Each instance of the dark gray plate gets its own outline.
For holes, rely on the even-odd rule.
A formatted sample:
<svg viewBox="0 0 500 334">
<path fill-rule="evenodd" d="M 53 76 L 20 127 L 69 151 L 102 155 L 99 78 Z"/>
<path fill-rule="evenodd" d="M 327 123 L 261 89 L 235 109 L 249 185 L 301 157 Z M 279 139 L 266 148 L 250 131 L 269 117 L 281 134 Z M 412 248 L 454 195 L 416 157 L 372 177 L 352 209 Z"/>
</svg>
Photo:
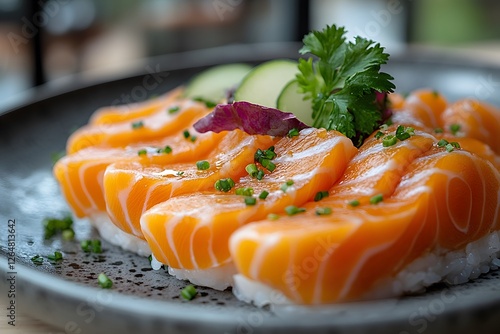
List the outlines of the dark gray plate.
<svg viewBox="0 0 500 334">
<path fill-rule="evenodd" d="M 424 294 L 396 299 L 341 305 L 317 309 L 297 311 L 259 309 L 236 300 L 230 291 L 221 292 L 199 287 L 199 296 L 188 303 L 178 296 L 185 284 L 170 277 L 163 271 L 151 271 L 147 260 L 103 242 L 104 252 L 99 256 L 82 253 L 77 242 L 63 242 L 58 238 L 44 242 L 42 218 L 63 215 L 68 209 L 51 174 L 51 154 L 62 150 L 71 131 L 85 123 L 96 108 L 127 100 L 143 99 L 173 88 L 207 66 L 231 62 L 257 63 L 267 59 L 282 57 L 296 58 L 299 46 L 295 44 L 268 45 L 234 46 L 167 56 L 151 59 L 124 78 L 91 83 L 74 78 L 61 85 L 28 92 L 17 106 L 0 113 L 0 245 L 1 297 L 5 298 L 10 287 L 9 278 L 15 278 L 15 299 L 17 309 L 56 326 L 68 333 L 153 333 L 164 331 L 171 333 L 258 333 L 265 332 L 384 333 L 493 332 L 500 327 L 500 280 L 498 272 L 493 272 L 467 284 L 451 287 L 437 285 Z M 479 98 L 500 105 L 500 68 L 430 55 L 408 54 L 394 57 L 385 69 L 395 76 L 398 91 L 403 92 L 420 87 L 432 87 L 441 91 L 451 100 L 467 96 Z M 40 266 L 34 266 L 29 259 L 36 254 L 47 255 L 61 249 L 66 257 L 61 264 L 53 265 L 47 262 Z M 9 268 L 8 221 L 15 221 L 15 263 Z M 96 234 L 85 221 L 75 223 L 77 239 L 96 238 Z M 114 282 L 113 290 L 104 290 L 97 287 L 96 277 L 101 272 L 107 273 Z M 160 71 L 152 77 L 151 71 Z"/>
</svg>

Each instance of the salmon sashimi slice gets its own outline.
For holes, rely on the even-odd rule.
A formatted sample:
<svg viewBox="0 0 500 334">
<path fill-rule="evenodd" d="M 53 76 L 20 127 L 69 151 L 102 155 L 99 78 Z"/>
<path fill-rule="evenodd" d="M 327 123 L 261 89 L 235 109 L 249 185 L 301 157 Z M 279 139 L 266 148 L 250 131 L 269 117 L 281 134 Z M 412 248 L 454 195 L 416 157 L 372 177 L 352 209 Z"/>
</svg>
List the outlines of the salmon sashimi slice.
<svg viewBox="0 0 500 334">
<path fill-rule="evenodd" d="M 209 164 L 210 168 L 203 170 L 199 170 L 195 162 L 160 165 L 142 164 L 138 162 L 119 162 L 109 165 L 105 172 L 103 181 L 105 201 L 110 218 L 115 225 L 124 231 L 140 238 L 144 238 L 140 228 L 140 216 L 149 208 L 172 197 L 212 189 L 217 180 L 230 178 L 236 181 L 246 173 L 245 166 L 253 162 L 255 152 L 258 148 L 265 149 L 274 144 L 276 140 L 269 136 L 252 136 L 238 130 L 228 133 L 211 153 L 205 159 Z"/>
<path fill-rule="evenodd" d="M 435 91 L 428 89 L 420 89 L 412 92 L 408 96 L 403 102 L 400 101 L 396 98 L 392 98 L 397 101 L 395 102 L 393 119 L 394 123 L 410 125 L 420 127 L 425 127 L 431 129 L 442 128 L 442 115 L 449 104 L 443 95 Z"/>
<path fill-rule="evenodd" d="M 463 99 L 451 104 L 442 115 L 443 129 L 449 129 L 454 126 L 457 126 L 457 135 L 463 137 L 468 137 L 480 140 L 491 147 L 496 154 L 500 154 L 500 124 L 500 109 L 486 103 L 471 99 Z"/>
<path fill-rule="evenodd" d="M 156 141 L 133 144 L 124 148 L 88 147 L 72 154 L 65 156 L 56 163 L 53 169 L 53 173 L 59 184 L 65 198 L 75 215 L 80 218 L 93 216 L 97 213 L 106 212 L 106 207 L 103 188 L 103 178 L 106 167 L 115 162 L 136 162 L 146 164 L 158 164 L 163 165 L 182 162 L 196 161 L 207 156 L 217 145 L 225 135 L 225 133 L 197 133 L 192 127 Z M 183 134 L 186 130 L 192 135 L 188 138 Z M 196 136 L 196 140 L 192 140 L 193 136 Z"/>
<path fill-rule="evenodd" d="M 247 282 L 260 284 L 281 293 L 291 302 L 301 304 L 323 304 L 398 295 L 407 289 L 400 284 L 393 284 L 399 273 L 414 261 L 432 252 L 442 257 L 449 251 L 464 249 L 467 244 L 500 229 L 499 199 L 500 174 L 492 164 L 474 154 L 461 150 L 447 151 L 434 145 L 417 157 L 403 170 L 398 183 L 391 195 L 383 197 L 380 203 L 360 201 L 358 206 L 352 206 L 345 202 L 345 189 L 336 193 L 334 185 L 330 196 L 317 203 L 305 204 L 306 212 L 290 217 L 282 217 L 275 221 L 265 220 L 248 224 L 237 230 L 230 238 L 230 249 L 232 258 L 240 274 L 235 278 L 237 293 L 244 295 Z M 332 215 L 317 216 L 314 209 L 319 207 L 331 207 Z M 354 176 L 360 184 L 365 182 L 363 172 Z M 444 277 L 436 277 L 433 281 L 419 282 L 423 286 L 439 281 Z M 366 159 L 366 169 L 370 170 L 371 159 Z"/>
<path fill-rule="evenodd" d="M 89 121 L 90 124 L 109 124 L 127 121 L 148 116 L 158 111 L 176 107 L 175 104 L 176 100 L 180 98 L 184 90 L 183 88 L 179 87 L 162 95 L 143 102 L 114 106 L 102 107 L 94 112 Z"/>
<path fill-rule="evenodd" d="M 194 270 L 205 269 L 220 266 L 230 261 L 228 242 L 230 236 L 237 228 L 251 221 L 262 219 L 272 212 L 282 212 L 289 205 L 299 206 L 314 199 L 318 192 L 327 190 L 340 178 L 347 164 L 357 151 L 350 140 L 338 132 L 310 128 L 301 131 L 298 136 L 290 138 L 285 137 L 279 140 L 274 147 L 276 157 L 272 161 L 276 167 L 272 172 L 266 174 L 261 180 L 248 176 L 242 177 L 228 194 L 213 190 L 209 192 L 192 194 L 172 198 L 151 208 L 142 215 L 141 220 L 142 231 L 156 259 L 172 268 Z M 244 196 L 235 194 L 239 189 L 252 190 Z M 263 191 L 269 193 L 265 199 L 259 198 Z M 245 203 L 249 198 L 253 199 L 251 206 Z"/>
<path fill-rule="evenodd" d="M 209 113 L 210 111 L 204 104 L 187 100 L 178 100 L 170 106 L 180 108 L 174 112 L 169 112 L 169 109 L 162 109 L 150 115 L 144 117 L 116 123 L 106 124 L 89 124 L 82 127 L 73 133 L 68 140 L 66 148 L 68 154 L 76 152 L 87 147 L 95 146 L 112 147 L 125 147 L 131 144 L 136 143 L 157 140 L 183 129 L 190 127 L 195 121 Z"/>
</svg>

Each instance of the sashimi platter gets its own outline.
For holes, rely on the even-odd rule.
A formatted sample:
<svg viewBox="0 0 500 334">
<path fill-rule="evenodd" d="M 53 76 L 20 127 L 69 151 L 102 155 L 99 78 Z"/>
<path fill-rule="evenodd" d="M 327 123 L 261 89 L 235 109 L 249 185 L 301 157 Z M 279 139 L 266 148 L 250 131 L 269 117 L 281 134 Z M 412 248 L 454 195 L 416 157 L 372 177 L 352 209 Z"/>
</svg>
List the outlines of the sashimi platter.
<svg viewBox="0 0 500 334">
<path fill-rule="evenodd" d="M 96 108 L 86 122 L 67 132 L 64 154 L 56 158 L 50 170 L 48 203 L 39 200 L 40 205 L 57 207 L 52 216 L 40 216 L 28 243 L 42 247 L 24 247 L 16 256 L 29 274 L 55 278 L 72 289 L 85 289 L 75 303 L 85 295 L 104 293 L 112 299 L 93 312 L 109 320 L 88 321 L 71 305 L 63 321 L 47 319 L 58 327 L 72 319 L 83 328 L 91 328 L 93 332 L 125 331 L 216 332 L 253 333 L 270 331 L 408 333 L 459 331 L 481 320 L 486 332 L 500 325 L 500 283 L 497 278 L 500 258 L 500 108 L 478 96 L 449 97 L 431 82 L 401 92 L 396 74 L 390 72 L 391 59 L 379 43 L 359 37 L 347 41 L 345 29 L 333 25 L 306 35 L 295 59 L 284 57 L 255 62 L 232 62 L 204 68 L 159 94 L 144 101 Z M 149 281 L 138 292 L 129 288 L 141 280 Z M 14 214 L 4 220 L 15 220 L 19 231 L 23 220 Z M 2 237 L 2 255 L 8 254 L 7 237 Z M 69 297 L 51 290 L 47 299 Z M 140 312 L 142 325 L 130 325 Z M 146 309 L 153 320 L 146 326 Z M 77 110 L 79 102 L 75 96 L 72 107 Z M 74 279 L 83 271 L 86 280 Z"/>
</svg>

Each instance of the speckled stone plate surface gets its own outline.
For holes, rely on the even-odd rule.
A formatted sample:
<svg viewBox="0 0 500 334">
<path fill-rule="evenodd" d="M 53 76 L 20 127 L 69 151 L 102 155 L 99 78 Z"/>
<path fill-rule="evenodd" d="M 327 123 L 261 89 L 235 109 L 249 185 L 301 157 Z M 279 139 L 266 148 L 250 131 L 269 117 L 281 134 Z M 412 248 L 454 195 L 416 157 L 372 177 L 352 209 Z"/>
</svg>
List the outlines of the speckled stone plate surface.
<svg viewBox="0 0 500 334">
<path fill-rule="evenodd" d="M 233 62 L 257 63 L 269 59 L 281 57 L 296 58 L 299 46 L 295 44 L 275 44 L 270 45 L 233 46 L 166 56 L 147 60 L 122 78 L 90 83 L 76 77 L 60 85 L 44 87 L 27 93 L 17 105 L 0 113 L 0 248 L 1 298 L 7 298 L 11 277 L 15 279 L 17 309 L 58 327 L 65 333 L 258 333 L 276 332 L 327 333 L 465 333 L 469 332 L 494 333 L 500 331 L 500 276 L 498 271 L 489 273 L 472 282 L 457 286 L 435 285 L 425 293 L 396 299 L 347 304 L 308 309 L 292 308 L 260 309 L 239 301 L 228 291 L 220 291 L 199 287 L 198 297 L 188 302 L 180 298 L 180 290 L 187 284 L 169 276 L 165 270 L 152 271 L 148 260 L 103 242 L 103 254 L 89 254 L 81 251 L 78 240 L 99 237 L 85 220 L 75 222 L 76 240 L 70 243 L 57 238 L 44 241 L 42 221 L 46 217 L 60 216 L 69 211 L 51 174 L 52 163 L 51 154 L 62 150 L 71 131 L 87 122 L 92 112 L 101 106 L 147 98 L 174 88 L 208 66 Z M 419 54 L 407 54 L 392 57 L 385 70 L 394 75 L 399 93 L 422 87 L 430 87 L 440 90 L 450 100 L 473 96 L 500 106 L 500 69 L 459 59 Z M 29 260 L 36 254 L 47 255 L 61 249 L 65 259 L 56 265 L 46 261 L 38 267 Z M 115 284 L 111 290 L 98 288 L 97 274 L 106 272 Z M 15 235 L 15 244 L 9 246 L 9 235 Z M 157 85 L 143 85 L 146 77 Z M 9 227 L 15 220 L 15 234 Z"/>
</svg>

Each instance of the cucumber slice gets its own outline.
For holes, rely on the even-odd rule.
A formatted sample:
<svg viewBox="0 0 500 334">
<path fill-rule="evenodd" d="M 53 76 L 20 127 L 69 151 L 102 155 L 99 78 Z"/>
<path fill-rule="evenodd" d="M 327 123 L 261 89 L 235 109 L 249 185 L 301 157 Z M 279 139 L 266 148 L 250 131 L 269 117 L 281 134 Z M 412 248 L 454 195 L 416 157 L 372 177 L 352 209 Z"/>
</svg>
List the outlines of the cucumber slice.
<svg viewBox="0 0 500 334">
<path fill-rule="evenodd" d="M 296 74 L 298 73 L 297 62 L 289 60 L 281 59 L 266 62 L 256 67 L 244 77 L 240 85 L 235 92 L 234 97 L 234 101 L 246 101 L 265 106 L 277 108 L 277 99 L 282 89 L 289 81 L 294 79 Z"/>
<path fill-rule="evenodd" d="M 211 101 L 218 102 L 222 100 L 226 97 L 227 90 L 233 88 L 240 83 L 243 78 L 249 73 L 252 68 L 250 65 L 238 63 L 230 64 L 215 66 L 204 71 L 195 76 L 188 84 L 184 93 L 185 98 L 200 98 Z"/>
<path fill-rule="evenodd" d="M 308 125 L 312 126 L 313 122 L 312 113 L 312 104 L 311 100 L 303 100 L 304 95 L 299 92 L 299 85 L 296 80 L 292 80 L 285 86 L 278 97 L 277 102 L 277 108 L 283 111 L 292 112 L 299 120 Z"/>
</svg>

